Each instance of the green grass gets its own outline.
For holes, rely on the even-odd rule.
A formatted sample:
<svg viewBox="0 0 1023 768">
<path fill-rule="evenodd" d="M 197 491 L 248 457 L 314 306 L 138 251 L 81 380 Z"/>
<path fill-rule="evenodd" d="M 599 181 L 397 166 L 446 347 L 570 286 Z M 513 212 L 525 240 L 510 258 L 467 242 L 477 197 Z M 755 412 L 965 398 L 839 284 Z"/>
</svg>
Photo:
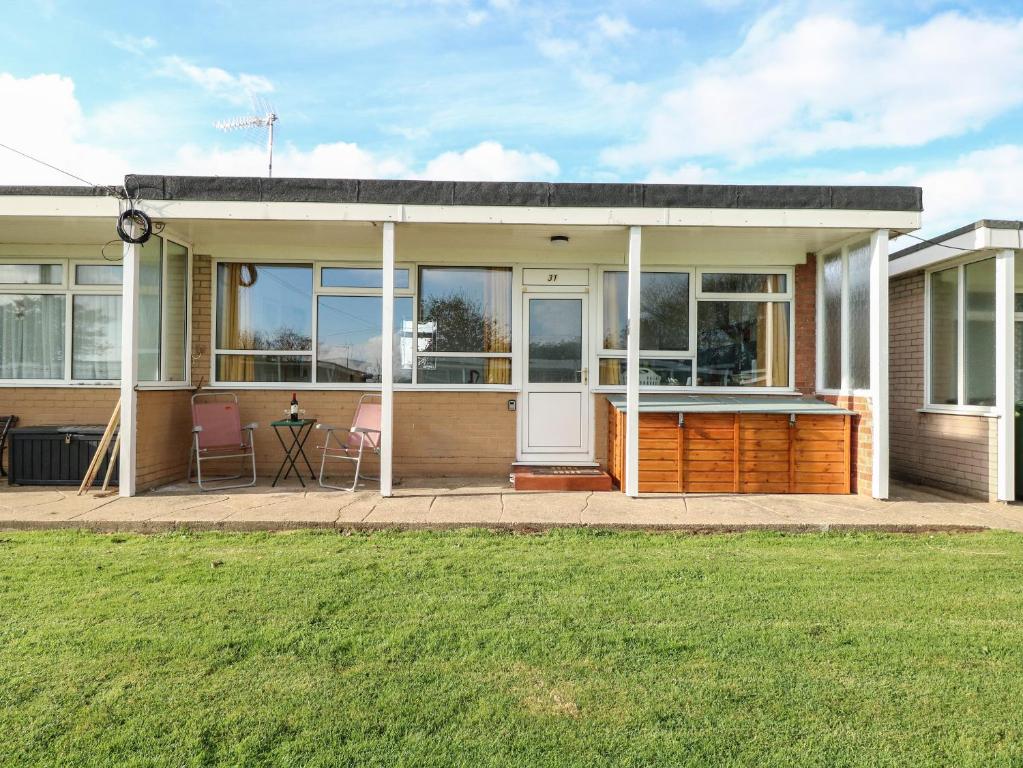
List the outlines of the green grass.
<svg viewBox="0 0 1023 768">
<path fill-rule="evenodd" d="M 0 534 L 0 765 L 636 765 L 1023 765 L 1023 537 L 1010 534 L 908 536 L 759 534 L 709 537 L 564 531 L 532 536 L 489 533 L 249 534 L 101 535 L 65 532 Z"/>
</svg>

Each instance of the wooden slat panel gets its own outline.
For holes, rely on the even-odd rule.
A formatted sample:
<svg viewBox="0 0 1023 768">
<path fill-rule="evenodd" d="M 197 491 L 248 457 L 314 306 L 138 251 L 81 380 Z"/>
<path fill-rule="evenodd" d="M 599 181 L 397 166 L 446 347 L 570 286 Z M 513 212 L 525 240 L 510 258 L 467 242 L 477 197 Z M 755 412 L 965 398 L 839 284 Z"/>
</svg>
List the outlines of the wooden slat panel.
<svg viewBox="0 0 1023 768">
<path fill-rule="evenodd" d="M 653 483 L 655 482 L 644 483 L 641 478 L 640 488 L 640 492 L 645 493 L 673 493 L 677 492 L 677 481 L 673 479 L 671 482 Z"/>
</svg>

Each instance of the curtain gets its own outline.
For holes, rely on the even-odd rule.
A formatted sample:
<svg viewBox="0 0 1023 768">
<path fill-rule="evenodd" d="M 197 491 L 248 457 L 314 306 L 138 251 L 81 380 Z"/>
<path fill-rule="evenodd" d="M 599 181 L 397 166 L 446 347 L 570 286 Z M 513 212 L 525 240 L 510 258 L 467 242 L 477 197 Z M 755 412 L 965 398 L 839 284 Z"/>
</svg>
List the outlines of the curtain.
<svg viewBox="0 0 1023 768">
<path fill-rule="evenodd" d="M 32 295 L 13 294 L 0 296 L 0 378 L 21 379 L 62 379 L 64 375 L 65 300 L 64 295 Z"/>
<path fill-rule="evenodd" d="M 605 272 L 603 288 L 603 332 L 602 345 L 604 349 L 621 349 L 625 348 L 624 342 L 625 330 L 624 318 L 621 312 L 622 299 L 627 287 L 625 272 Z"/>
<path fill-rule="evenodd" d="M 758 304 L 756 327 L 757 366 L 764 370 L 764 380 L 758 383 L 763 386 L 787 386 L 789 374 L 789 328 L 788 305 L 780 302 L 764 302 Z"/>
<path fill-rule="evenodd" d="M 511 308 L 511 271 L 506 269 L 487 269 L 484 274 L 484 352 L 499 353 L 511 353 L 511 332 L 510 328 Z M 509 384 L 511 380 L 511 358 L 485 358 L 484 380 L 485 384 Z"/>
<path fill-rule="evenodd" d="M 121 296 L 79 294 L 73 297 L 72 328 L 72 378 L 86 380 L 115 380 L 120 378 L 121 369 L 120 352 L 121 310 Z"/>
<path fill-rule="evenodd" d="M 599 384 L 610 386 L 619 385 L 623 383 L 621 374 L 623 365 L 621 360 L 609 358 L 599 360 L 599 376 L 598 380 Z"/>
<path fill-rule="evenodd" d="M 250 284 L 256 277 L 256 270 L 255 266 L 236 263 L 219 264 L 218 279 L 220 283 L 218 293 L 219 300 L 218 347 L 225 349 L 239 350 L 251 347 L 251 341 L 246 330 L 250 325 L 251 307 L 247 290 L 242 284 L 243 272 Z M 253 381 L 255 373 L 255 358 L 249 355 L 221 355 L 217 367 L 218 379 L 225 381 Z"/>
</svg>

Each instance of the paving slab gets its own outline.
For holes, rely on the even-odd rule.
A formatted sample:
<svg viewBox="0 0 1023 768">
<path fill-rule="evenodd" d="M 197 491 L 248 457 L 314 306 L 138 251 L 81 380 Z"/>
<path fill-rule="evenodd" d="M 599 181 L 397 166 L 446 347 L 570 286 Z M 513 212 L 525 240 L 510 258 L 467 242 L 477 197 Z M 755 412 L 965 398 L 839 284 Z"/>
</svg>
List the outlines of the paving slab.
<svg viewBox="0 0 1023 768">
<path fill-rule="evenodd" d="M 591 495 L 590 493 L 517 493 L 503 493 L 502 500 L 503 510 L 500 519 L 501 524 L 581 525 L 581 514 Z"/>
<path fill-rule="evenodd" d="M 664 527 L 683 525 L 687 519 L 687 500 L 680 496 L 655 496 L 631 498 L 622 493 L 614 492 L 593 492 L 580 515 L 581 524 L 591 526 Z"/>
<path fill-rule="evenodd" d="M 404 524 L 421 525 L 428 522 L 428 514 L 435 497 L 431 496 L 425 496 L 405 497 L 396 496 L 388 498 L 380 498 L 368 515 L 362 521 L 367 524 Z"/>
</svg>

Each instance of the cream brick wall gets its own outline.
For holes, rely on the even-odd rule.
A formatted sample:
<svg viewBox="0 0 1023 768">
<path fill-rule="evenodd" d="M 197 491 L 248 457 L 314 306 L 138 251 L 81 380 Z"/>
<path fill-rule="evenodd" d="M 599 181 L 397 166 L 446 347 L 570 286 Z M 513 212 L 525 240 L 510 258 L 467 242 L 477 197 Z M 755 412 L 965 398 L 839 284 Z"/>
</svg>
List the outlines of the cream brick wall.
<svg viewBox="0 0 1023 768">
<path fill-rule="evenodd" d="M 997 420 L 985 417 L 917 412 L 924 402 L 924 278 L 923 273 L 903 276 L 890 283 L 890 419 L 891 473 L 893 478 L 932 486 L 992 501 L 997 498 Z"/>
</svg>

